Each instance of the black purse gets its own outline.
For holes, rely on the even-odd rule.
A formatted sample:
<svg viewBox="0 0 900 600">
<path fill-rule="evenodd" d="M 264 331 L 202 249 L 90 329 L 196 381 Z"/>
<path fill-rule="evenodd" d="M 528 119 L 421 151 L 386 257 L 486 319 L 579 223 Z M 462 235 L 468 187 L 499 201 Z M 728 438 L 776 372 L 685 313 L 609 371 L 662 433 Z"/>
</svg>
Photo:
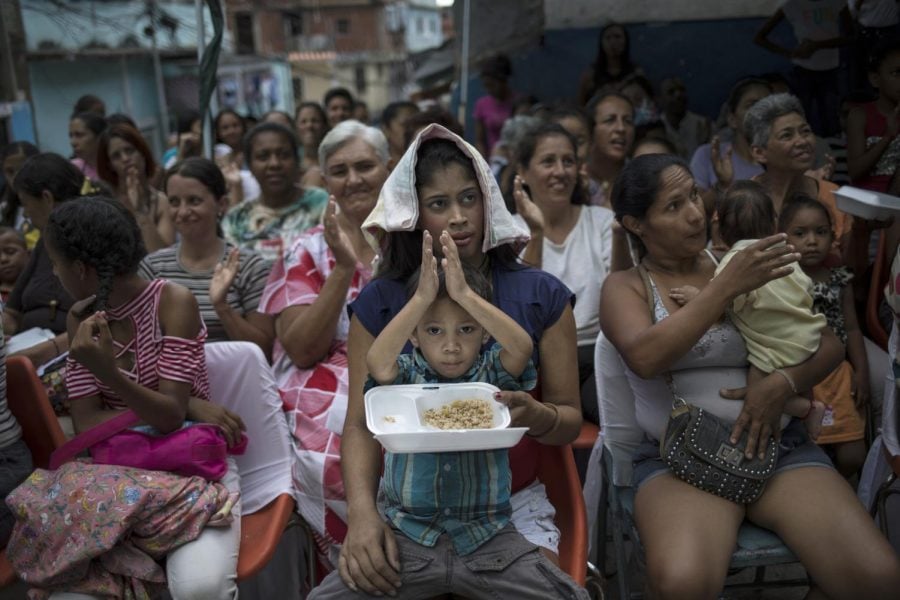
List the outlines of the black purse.
<svg viewBox="0 0 900 600">
<path fill-rule="evenodd" d="M 672 408 L 663 438 L 660 443 L 660 457 L 672 470 L 677 477 L 702 490 L 740 504 L 752 503 L 760 496 L 768 479 L 773 473 L 778 456 L 778 446 L 772 437 L 768 442 L 765 457 L 761 459 L 756 455 L 748 459 L 744 452 L 747 443 L 748 431 L 744 431 L 737 444 L 732 444 L 730 440 L 732 425 L 708 411 L 688 403 L 678 395 L 671 372 L 665 372 L 664 377 L 673 397 Z M 653 298 L 653 291 L 648 272 L 641 264 L 637 266 L 645 286 L 652 320 L 656 323 Z"/>
</svg>

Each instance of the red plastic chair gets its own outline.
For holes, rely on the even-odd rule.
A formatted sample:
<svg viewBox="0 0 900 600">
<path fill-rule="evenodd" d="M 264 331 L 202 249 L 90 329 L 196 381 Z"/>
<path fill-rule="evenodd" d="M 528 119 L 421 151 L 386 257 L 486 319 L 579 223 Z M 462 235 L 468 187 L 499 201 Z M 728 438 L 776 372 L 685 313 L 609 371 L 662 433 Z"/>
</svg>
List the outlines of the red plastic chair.
<svg viewBox="0 0 900 600">
<path fill-rule="evenodd" d="M 598 426 L 588 421 L 583 421 L 578 437 L 572 443 L 572 448 L 580 450 L 592 450 L 599 435 L 600 430 Z"/>
<path fill-rule="evenodd" d="M 289 494 L 281 494 L 262 509 L 250 515 L 242 516 L 241 521 L 241 540 L 237 570 L 237 578 L 239 582 L 249 579 L 261 571 L 273 556 L 277 547 L 282 534 L 287 526 L 295 507 L 294 499 Z"/>
<path fill-rule="evenodd" d="M 44 387 L 30 361 L 23 357 L 15 356 L 6 358 L 7 390 L 7 405 L 22 428 L 23 440 L 30 449 L 34 466 L 40 468 L 46 468 L 53 451 L 65 443 L 66 439 L 48 398 Z M 5 549 L 0 555 L 0 587 L 6 587 L 18 579 L 6 557 Z"/>
<path fill-rule="evenodd" d="M 580 481 L 570 445 L 554 446 L 541 444 L 539 452 L 538 479 L 545 485 L 548 497 L 556 510 L 555 522 L 561 533 L 559 549 L 560 568 L 568 574 L 581 586 L 585 586 L 588 556 L 588 538 L 587 519 Z"/>
<path fill-rule="evenodd" d="M 888 339 L 888 333 L 883 328 L 878 315 L 881 301 L 884 296 L 884 288 L 890 275 L 891 258 L 886 255 L 886 241 L 884 232 L 880 233 L 877 255 L 873 268 L 866 303 L 866 325 L 870 338 L 883 349 L 887 351 Z"/>
</svg>

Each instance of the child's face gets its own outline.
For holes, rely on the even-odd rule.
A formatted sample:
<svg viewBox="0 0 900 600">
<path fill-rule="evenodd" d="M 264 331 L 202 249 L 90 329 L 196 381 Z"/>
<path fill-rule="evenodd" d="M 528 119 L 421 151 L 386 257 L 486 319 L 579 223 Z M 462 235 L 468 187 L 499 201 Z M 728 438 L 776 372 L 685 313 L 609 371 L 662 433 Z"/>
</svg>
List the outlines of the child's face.
<svg viewBox="0 0 900 600">
<path fill-rule="evenodd" d="M 487 341 L 488 335 L 475 319 L 449 298 L 438 298 L 429 308 L 417 326 L 411 338 L 413 345 L 419 349 L 430 366 L 441 376 L 447 378 L 457 378 L 466 373 L 480 354 L 482 345 Z"/>
<path fill-rule="evenodd" d="M 28 253 L 21 239 L 16 235 L 12 233 L 7 233 L 0 236 L 0 282 L 7 283 L 14 283 L 24 268 L 28 258 Z"/>
<path fill-rule="evenodd" d="M 815 208 L 802 208 L 797 211 L 786 230 L 788 238 L 787 243 L 793 245 L 801 254 L 800 265 L 805 268 L 819 266 L 824 262 L 832 247 L 833 235 L 829 222 L 823 211 Z"/>
<path fill-rule="evenodd" d="M 878 89 L 879 93 L 893 102 L 900 102 L 900 51 L 893 51 L 882 62 L 876 73 L 870 73 L 869 78 L 872 85 Z"/>
</svg>

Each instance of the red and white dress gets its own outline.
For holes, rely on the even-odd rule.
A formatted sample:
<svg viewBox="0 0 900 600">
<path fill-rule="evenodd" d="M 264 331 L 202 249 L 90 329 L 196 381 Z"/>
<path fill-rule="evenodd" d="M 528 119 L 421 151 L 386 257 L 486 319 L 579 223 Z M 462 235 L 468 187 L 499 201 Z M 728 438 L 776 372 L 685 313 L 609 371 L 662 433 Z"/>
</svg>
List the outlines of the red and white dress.
<svg viewBox="0 0 900 600">
<path fill-rule="evenodd" d="M 293 363 L 280 342 L 276 339 L 273 352 L 273 368 L 293 439 L 294 452 L 293 479 L 299 512 L 316 533 L 320 549 L 325 556 L 336 561 L 336 556 L 329 557 L 329 551 L 335 543 L 342 543 L 346 530 L 347 508 L 340 468 L 340 439 L 347 407 L 348 378 L 346 344 L 350 320 L 345 306 L 353 301 L 372 276 L 371 268 L 357 263 L 327 356 L 311 369 L 301 369 Z M 289 307 L 313 304 L 335 266 L 335 259 L 324 238 L 324 227 L 317 226 L 304 233 L 280 261 L 275 262 L 259 305 L 259 312 L 276 316 Z"/>
</svg>

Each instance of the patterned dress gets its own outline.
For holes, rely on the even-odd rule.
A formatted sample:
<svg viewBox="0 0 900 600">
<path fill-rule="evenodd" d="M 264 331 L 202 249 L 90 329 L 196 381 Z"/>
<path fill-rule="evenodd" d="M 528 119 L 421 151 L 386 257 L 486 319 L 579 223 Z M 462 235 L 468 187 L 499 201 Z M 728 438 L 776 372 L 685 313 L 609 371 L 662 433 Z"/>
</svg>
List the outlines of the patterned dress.
<svg viewBox="0 0 900 600">
<path fill-rule="evenodd" d="M 865 432 L 865 419 L 856 409 L 851 394 L 854 376 L 854 369 L 848 360 L 844 360 L 838 367 L 813 389 L 815 399 L 821 401 L 831 408 L 823 421 L 822 431 L 817 441 L 820 445 L 846 442 L 863 439 Z M 815 282 L 812 293 L 814 310 L 825 315 L 829 325 L 843 344 L 847 344 L 847 333 L 845 327 L 842 299 L 843 288 L 849 284 L 853 276 L 845 266 L 831 269 L 827 281 Z"/>
<path fill-rule="evenodd" d="M 293 364 L 279 340 L 275 341 L 273 352 L 273 368 L 293 438 L 294 454 L 293 477 L 299 512 L 315 531 L 320 549 L 327 556 L 332 545 L 342 542 L 346 531 L 347 506 L 340 468 L 340 438 L 346 413 L 348 384 L 346 345 L 350 321 L 345 306 L 341 313 L 328 355 L 312 368 L 302 369 Z M 281 261 L 275 263 L 259 306 L 259 312 L 276 316 L 288 307 L 313 304 L 335 266 L 335 259 L 324 238 L 324 227 L 318 226 L 303 234 Z M 353 301 L 372 276 L 371 269 L 359 264 L 348 289 L 345 305 Z"/>
</svg>

